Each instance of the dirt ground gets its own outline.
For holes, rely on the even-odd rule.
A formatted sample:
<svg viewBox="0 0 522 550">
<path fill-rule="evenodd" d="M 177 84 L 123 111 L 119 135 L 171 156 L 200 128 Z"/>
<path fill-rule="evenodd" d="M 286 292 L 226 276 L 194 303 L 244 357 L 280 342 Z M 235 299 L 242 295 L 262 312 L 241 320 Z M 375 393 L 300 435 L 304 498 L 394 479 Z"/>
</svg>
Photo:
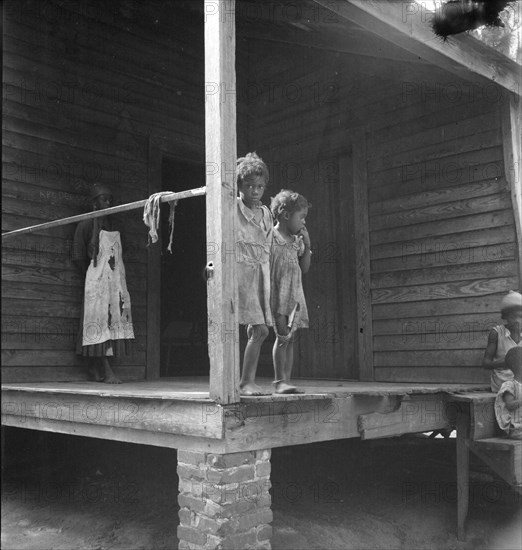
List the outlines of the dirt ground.
<svg viewBox="0 0 522 550">
<path fill-rule="evenodd" d="M 455 439 L 404 438 L 367 442 L 349 440 L 272 450 L 272 493 L 274 514 L 272 548 L 284 550 L 297 549 L 456 549 L 501 550 L 522 548 L 522 512 L 520 498 L 478 461 L 473 464 L 467 542 L 456 540 Z M 139 549 L 156 550 L 177 548 L 176 527 L 178 523 L 176 497 L 177 493 L 176 454 L 173 450 L 10 429 L 6 435 L 5 467 L 2 483 L 2 546 L 3 550 L 28 549 L 78 550 Z"/>
</svg>

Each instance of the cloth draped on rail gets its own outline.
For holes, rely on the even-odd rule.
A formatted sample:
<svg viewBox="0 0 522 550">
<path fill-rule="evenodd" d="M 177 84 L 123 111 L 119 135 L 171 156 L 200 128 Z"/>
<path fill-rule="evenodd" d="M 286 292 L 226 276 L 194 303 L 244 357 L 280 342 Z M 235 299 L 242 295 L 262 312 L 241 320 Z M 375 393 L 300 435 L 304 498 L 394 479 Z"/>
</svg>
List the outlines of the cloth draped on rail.
<svg viewBox="0 0 522 550">
<path fill-rule="evenodd" d="M 149 227 L 149 240 L 148 244 L 158 242 L 158 229 L 160 221 L 161 202 L 161 198 L 166 195 L 170 195 L 172 192 L 159 192 L 150 196 L 144 207 L 143 216 L 143 221 L 147 227 Z M 178 200 L 168 201 L 170 207 L 169 220 L 169 244 L 167 249 L 172 255 L 172 248 L 174 228 L 175 210 Z"/>
</svg>

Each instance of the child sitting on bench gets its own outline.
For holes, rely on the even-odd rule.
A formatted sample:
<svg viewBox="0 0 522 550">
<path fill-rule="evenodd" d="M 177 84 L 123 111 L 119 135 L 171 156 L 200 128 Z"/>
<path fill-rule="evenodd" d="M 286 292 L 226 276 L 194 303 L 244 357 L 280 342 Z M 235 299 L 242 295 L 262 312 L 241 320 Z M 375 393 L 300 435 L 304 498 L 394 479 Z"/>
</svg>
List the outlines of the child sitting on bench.
<svg viewBox="0 0 522 550">
<path fill-rule="evenodd" d="M 513 348 L 518 347 L 522 347 L 522 295 L 518 292 L 511 291 L 503 297 L 500 306 L 500 313 L 505 325 L 494 326 L 491 330 L 488 336 L 488 341 L 483 360 L 483 367 L 491 371 L 490 383 L 492 392 L 498 392 L 503 383 L 509 380 L 513 379 L 513 373 L 505 363 L 505 358 L 508 351 Z"/>
<path fill-rule="evenodd" d="M 514 374 L 514 378 L 503 383 L 497 395 L 495 403 L 495 414 L 499 427 L 506 433 L 508 438 L 522 440 L 522 347 L 514 347 L 506 353 L 505 361 L 506 365 Z"/>
</svg>

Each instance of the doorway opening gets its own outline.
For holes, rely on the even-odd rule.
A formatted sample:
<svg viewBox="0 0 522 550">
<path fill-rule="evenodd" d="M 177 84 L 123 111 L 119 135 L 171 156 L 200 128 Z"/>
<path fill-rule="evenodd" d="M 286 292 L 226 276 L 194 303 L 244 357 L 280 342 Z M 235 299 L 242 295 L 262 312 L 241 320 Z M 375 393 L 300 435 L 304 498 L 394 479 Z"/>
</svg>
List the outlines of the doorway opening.
<svg viewBox="0 0 522 550">
<path fill-rule="evenodd" d="M 169 222 L 170 206 L 167 202 L 161 205 L 161 330 L 160 377 L 209 375 L 209 361 L 207 347 L 207 291 L 203 271 L 206 261 L 206 206 L 205 195 L 179 201 L 175 208 L 174 228 L 171 254 L 167 249 L 170 238 Z M 203 164 L 182 161 L 164 156 L 162 160 L 162 170 L 161 174 L 162 190 L 176 192 L 201 187 L 205 180 L 205 168 Z"/>
</svg>

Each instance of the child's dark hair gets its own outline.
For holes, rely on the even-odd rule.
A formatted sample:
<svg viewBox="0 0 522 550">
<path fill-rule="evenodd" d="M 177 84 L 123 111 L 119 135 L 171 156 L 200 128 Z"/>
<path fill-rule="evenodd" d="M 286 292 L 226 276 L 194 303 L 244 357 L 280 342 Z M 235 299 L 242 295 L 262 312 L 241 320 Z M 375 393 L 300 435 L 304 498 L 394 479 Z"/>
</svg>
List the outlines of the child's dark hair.
<svg viewBox="0 0 522 550">
<path fill-rule="evenodd" d="M 500 304 L 500 308 L 501 316 L 504 319 L 511 314 L 518 312 L 522 312 L 522 296 L 520 292 L 514 291 L 509 291 L 502 299 Z"/>
<path fill-rule="evenodd" d="M 236 179 L 238 186 L 245 182 L 245 181 L 257 176 L 261 176 L 265 178 L 265 183 L 268 184 L 269 180 L 269 174 L 267 166 L 264 162 L 255 152 L 246 153 L 245 157 L 237 158 L 237 174 Z"/>
<path fill-rule="evenodd" d="M 504 319 L 513 314 L 522 313 L 522 307 L 520 306 L 514 306 L 512 307 L 506 308 L 501 311 L 501 318 Z"/>
<path fill-rule="evenodd" d="M 282 189 L 275 197 L 271 198 L 271 204 L 270 208 L 273 216 L 277 221 L 284 212 L 291 214 L 297 211 L 307 208 L 309 209 L 312 206 L 304 196 L 291 190 Z"/>
</svg>

